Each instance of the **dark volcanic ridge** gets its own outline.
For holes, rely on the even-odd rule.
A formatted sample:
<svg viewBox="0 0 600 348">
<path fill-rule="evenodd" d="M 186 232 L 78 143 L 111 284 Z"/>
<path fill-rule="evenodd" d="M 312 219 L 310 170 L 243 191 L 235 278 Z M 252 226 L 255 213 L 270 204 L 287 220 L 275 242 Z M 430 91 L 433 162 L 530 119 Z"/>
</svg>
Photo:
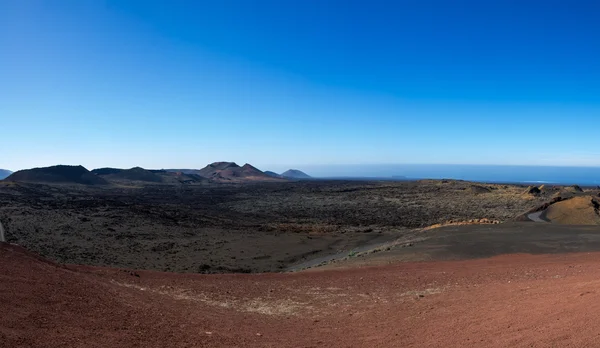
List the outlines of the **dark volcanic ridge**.
<svg viewBox="0 0 600 348">
<path fill-rule="evenodd" d="M 56 165 L 58 166 L 35 168 L 17 171 L 6 178 L 5 180 L 8 181 L 34 182 L 41 183 L 66 183 L 92 185 L 104 185 L 109 183 L 106 180 L 92 173 L 82 166 Z"/>
<path fill-rule="evenodd" d="M 219 182 L 231 182 L 254 181 L 277 181 L 282 180 L 276 177 L 273 177 L 261 171 L 255 167 L 247 163 L 242 166 L 241 167 L 234 162 L 215 162 L 210 164 L 198 171 L 199 175 L 212 181 Z"/>
<path fill-rule="evenodd" d="M 105 168 L 91 171 L 109 180 L 119 180 L 138 181 L 159 183 L 164 181 L 163 180 L 160 175 L 151 171 L 144 169 L 140 167 L 133 167 L 135 168 L 127 169 Z"/>
<path fill-rule="evenodd" d="M 149 170 L 139 167 L 135 167 L 130 169 L 106 168 L 95 169 L 91 172 L 111 182 L 125 182 L 130 181 L 134 182 L 157 183 L 193 183 L 202 181 L 205 179 L 195 174 L 186 174 L 178 171 L 156 170 Z"/>
<path fill-rule="evenodd" d="M 6 180 L 11 181 L 46 183 L 71 183 L 95 185 L 99 184 L 135 182 L 172 184 L 181 183 L 213 182 L 222 183 L 230 182 L 235 183 L 267 181 L 284 181 L 290 179 L 311 179 L 309 175 L 297 169 L 291 169 L 281 174 L 274 173 L 270 171 L 264 172 L 247 163 L 240 167 L 234 162 L 223 162 L 212 163 L 201 169 L 170 169 L 150 170 L 139 167 L 128 169 L 114 168 L 108 167 L 95 169 L 90 171 L 81 166 L 66 166 L 62 165 L 24 170 L 8 175 Z"/>
<path fill-rule="evenodd" d="M 90 172 L 96 175 L 102 175 L 100 176 L 107 175 L 116 174 L 121 172 L 125 170 L 124 169 L 114 168 L 97 168 L 99 169 L 94 169 Z"/>
</svg>

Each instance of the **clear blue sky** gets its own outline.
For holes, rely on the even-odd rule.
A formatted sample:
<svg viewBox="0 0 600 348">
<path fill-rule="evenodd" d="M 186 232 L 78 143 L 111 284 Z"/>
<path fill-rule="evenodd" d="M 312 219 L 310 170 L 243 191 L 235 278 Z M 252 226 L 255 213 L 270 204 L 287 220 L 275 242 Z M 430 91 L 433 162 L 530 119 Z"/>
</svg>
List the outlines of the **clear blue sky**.
<svg viewBox="0 0 600 348">
<path fill-rule="evenodd" d="M 327 164 L 424 163 L 572 165 L 600 166 L 600 1 L 424 1 L 225 0 L 201 1 L 1 0 L 0 9 L 0 168 L 17 169 L 57 164 L 82 164 L 90 169 L 104 166 L 162 168 L 176 167 L 199 168 L 209 162 L 223 160 L 252 163 L 264 170 Z"/>
</svg>

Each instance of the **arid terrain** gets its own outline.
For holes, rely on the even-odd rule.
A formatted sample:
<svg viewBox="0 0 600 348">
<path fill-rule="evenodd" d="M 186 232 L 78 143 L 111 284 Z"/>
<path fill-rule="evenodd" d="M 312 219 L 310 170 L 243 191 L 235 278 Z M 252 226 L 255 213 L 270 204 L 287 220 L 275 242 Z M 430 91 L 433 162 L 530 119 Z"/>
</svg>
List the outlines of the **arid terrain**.
<svg viewBox="0 0 600 348">
<path fill-rule="evenodd" d="M 0 293 L 8 300 L 0 301 L 0 347 L 483 347 L 594 346 L 600 336 L 600 330 L 593 323 L 600 319 L 598 285 L 600 258 L 600 226 L 598 222 L 598 189 L 571 187 L 533 187 L 440 180 L 394 182 L 328 181 L 261 181 L 224 183 L 220 173 L 217 181 L 198 180 L 174 183 L 172 174 L 159 182 L 152 176 L 135 168 L 126 172 L 104 171 L 106 184 L 0 182 L 0 217 L 8 243 L 0 243 Z M 131 180 L 132 173 L 143 176 L 147 181 Z"/>
<path fill-rule="evenodd" d="M 0 0 L 0 348 L 600 348 L 600 137 L 597 125 L 600 118 L 600 1 L 257 0 Z"/>
<path fill-rule="evenodd" d="M 0 244 L 0 293 L 7 299 L 0 302 L 0 345 L 5 347 L 346 347 L 589 347 L 597 345 L 600 329 L 595 323 L 600 319 L 599 267 L 600 253 L 585 253 L 550 255 L 507 255 L 483 259 L 437 262 L 411 262 L 375 267 L 290 273 L 207 275 L 166 273 L 80 266 L 62 266 L 45 261 L 18 247 Z"/>
<path fill-rule="evenodd" d="M 120 181 L 111 185 L 79 185 L 0 182 L 0 220 L 5 225 L 7 242 L 16 243 L 47 258 L 63 263 L 83 264 L 194 273 L 249 272 L 280 271 L 308 260 L 401 239 L 413 239 L 420 228 L 450 222 L 465 222 L 482 219 L 492 222 L 504 222 L 543 203 L 549 196 L 524 194 L 526 188 L 506 185 L 481 185 L 456 181 L 389 182 L 313 181 L 230 184 L 200 183 L 189 185 L 156 184 Z"/>
</svg>

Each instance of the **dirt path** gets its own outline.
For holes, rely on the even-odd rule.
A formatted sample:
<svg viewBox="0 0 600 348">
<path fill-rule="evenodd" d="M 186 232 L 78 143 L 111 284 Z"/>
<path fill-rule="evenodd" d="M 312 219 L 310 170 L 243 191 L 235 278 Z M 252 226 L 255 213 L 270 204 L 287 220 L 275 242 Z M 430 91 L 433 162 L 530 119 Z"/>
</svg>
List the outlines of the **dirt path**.
<svg viewBox="0 0 600 348">
<path fill-rule="evenodd" d="M 361 253 L 376 249 L 383 248 L 389 245 L 392 245 L 399 242 L 395 240 L 393 241 L 389 241 L 369 244 L 359 247 L 348 250 L 341 251 L 333 254 L 311 259 L 289 267 L 284 270 L 287 272 L 295 272 L 304 270 L 310 268 L 316 267 L 334 261 L 342 260 L 350 256 Z M 398 239 L 402 240 L 403 238 Z"/>
<path fill-rule="evenodd" d="M 541 210 L 543 211 L 540 211 L 528 214 L 527 216 L 531 221 L 541 223 L 548 223 L 548 221 L 544 220 L 542 217 L 545 212 L 545 210 Z"/>
<path fill-rule="evenodd" d="M 600 253 L 585 253 L 554 255 L 508 255 L 487 259 L 459 261 L 402 263 L 380 267 L 304 272 L 288 274 L 226 275 L 190 275 L 76 266 L 64 267 L 44 260 L 14 245 L 0 244 L 0 293 L 11 294 L 11 301 L 0 301 L 0 346 L 13 347 L 130 347 L 233 347 L 499 347 L 596 346 L 600 328 L 592 323 L 600 321 Z"/>
</svg>

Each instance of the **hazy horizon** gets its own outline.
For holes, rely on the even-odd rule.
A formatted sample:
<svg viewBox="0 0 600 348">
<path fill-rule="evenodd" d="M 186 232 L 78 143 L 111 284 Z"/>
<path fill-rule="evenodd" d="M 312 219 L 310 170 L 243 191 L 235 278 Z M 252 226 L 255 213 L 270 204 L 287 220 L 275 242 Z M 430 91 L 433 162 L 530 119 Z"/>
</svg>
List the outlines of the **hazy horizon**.
<svg viewBox="0 0 600 348">
<path fill-rule="evenodd" d="M 525 167 L 538 168 L 585 168 L 600 169 L 600 166 L 555 165 L 548 165 L 542 164 L 538 165 L 516 164 L 483 164 L 461 163 L 362 163 L 320 164 L 267 164 L 259 165 L 246 161 L 235 161 L 224 159 L 226 160 L 214 160 L 196 165 L 155 166 L 145 166 L 136 164 L 123 166 L 117 166 L 109 164 L 97 165 L 86 165 L 82 163 L 59 162 L 33 166 L 16 168 L 0 167 L 0 169 L 14 171 L 43 167 L 47 167 L 59 165 L 76 166 L 80 165 L 89 170 L 104 168 L 109 168 L 128 169 L 136 167 L 155 170 L 164 169 L 200 169 L 210 164 L 218 162 L 231 162 L 241 166 L 247 163 L 256 167 L 262 170 L 267 170 L 277 172 L 292 169 L 304 170 L 301 168 L 308 168 L 312 169 L 319 168 L 343 169 L 360 168 L 381 168 L 400 167 L 404 166 L 411 167 L 417 166 L 426 167 L 434 167 L 438 166 L 445 167 L 510 167 L 521 168 Z"/>
<path fill-rule="evenodd" d="M 381 164 L 359 165 L 289 165 L 254 166 L 263 171 L 272 171 L 280 174 L 289 169 L 297 169 L 316 179 L 336 178 L 341 179 L 345 178 L 399 179 L 451 179 L 484 182 L 525 183 L 575 184 L 593 186 L 600 185 L 600 167 L 562 166 L 495 165 L 443 164 Z M 202 169 L 205 165 L 200 166 L 154 167 L 147 167 L 144 169 Z M 90 170 L 113 166 L 89 167 L 83 166 Z M 241 166 L 246 162 L 235 162 Z M 125 170 L 133 167 L 120 167 Z"/>
<path fill-rule="evenodd" d="M 0 2 L 0 43 L 6 53 L 0 56 L 0 119 L 3 132 L 0 142 L 0 167 L 13 170 L 67 163 L 93 167 L 200 167 L 215 160 L 231 160 L 264 168 L 283 162 L 288 166 L 390 163 L 461 163 L 509 165 L 600 166 L 596 124 L 600 113 L 600 46 L 596 37 L 599 3 L 466 1 L 458 5 L 449 1 L 388 2 L 228 0 L 214 2 L 9 0 Z"/>
<path fill-rule="evenodd" d="M 380 168 L 379 172 L 387 173 L 383 175 L 358 175 L 361 176 L 380 176 L 403 175 L 398 173 L 392 173 L 389 168 L 416 167 L 487 167 L 491 168 L 498 167 L 527 168 L 569 168 L 600 169 L 600 166 L 570 165 L 553 165 L 541 164 L 537 165 L 525 164 L 493 164 L 445 163 L 367 163 L 361 164 L 353 163 L 331 164 L 258 164 L 246 161 L 214 160 L 196 165 L 154 166 L 146 166 L 135 164 L 120 166 L 108 164 L 94 165 L 87 165 L 83 163 L 60 162 L 46 162 L 42 165 L 38 164 L 32 166 L 16 168 L 0 167 L 0 169 L 9 170 L 13 172 L 34 168 L 61 165 L 76 166 L 80 165 L 89 170 L 104 168 L 111 168 L 128 169 L 136 167 L 155 170 L 162 169 L 200 169 L 214 162 L 233 162 L 241 166 L 247 163 L 252 165 L 263 171 L 271 171 L 279 173 L 291 169 L 297 169 L 303 171 L 316 171 L 323 174 L 320 176 L 346 176 L 353 171 L 357 170 L 357 173 L 362 173 L 364 168 L 372 169 L 370 168 Z"/>
</svg>

